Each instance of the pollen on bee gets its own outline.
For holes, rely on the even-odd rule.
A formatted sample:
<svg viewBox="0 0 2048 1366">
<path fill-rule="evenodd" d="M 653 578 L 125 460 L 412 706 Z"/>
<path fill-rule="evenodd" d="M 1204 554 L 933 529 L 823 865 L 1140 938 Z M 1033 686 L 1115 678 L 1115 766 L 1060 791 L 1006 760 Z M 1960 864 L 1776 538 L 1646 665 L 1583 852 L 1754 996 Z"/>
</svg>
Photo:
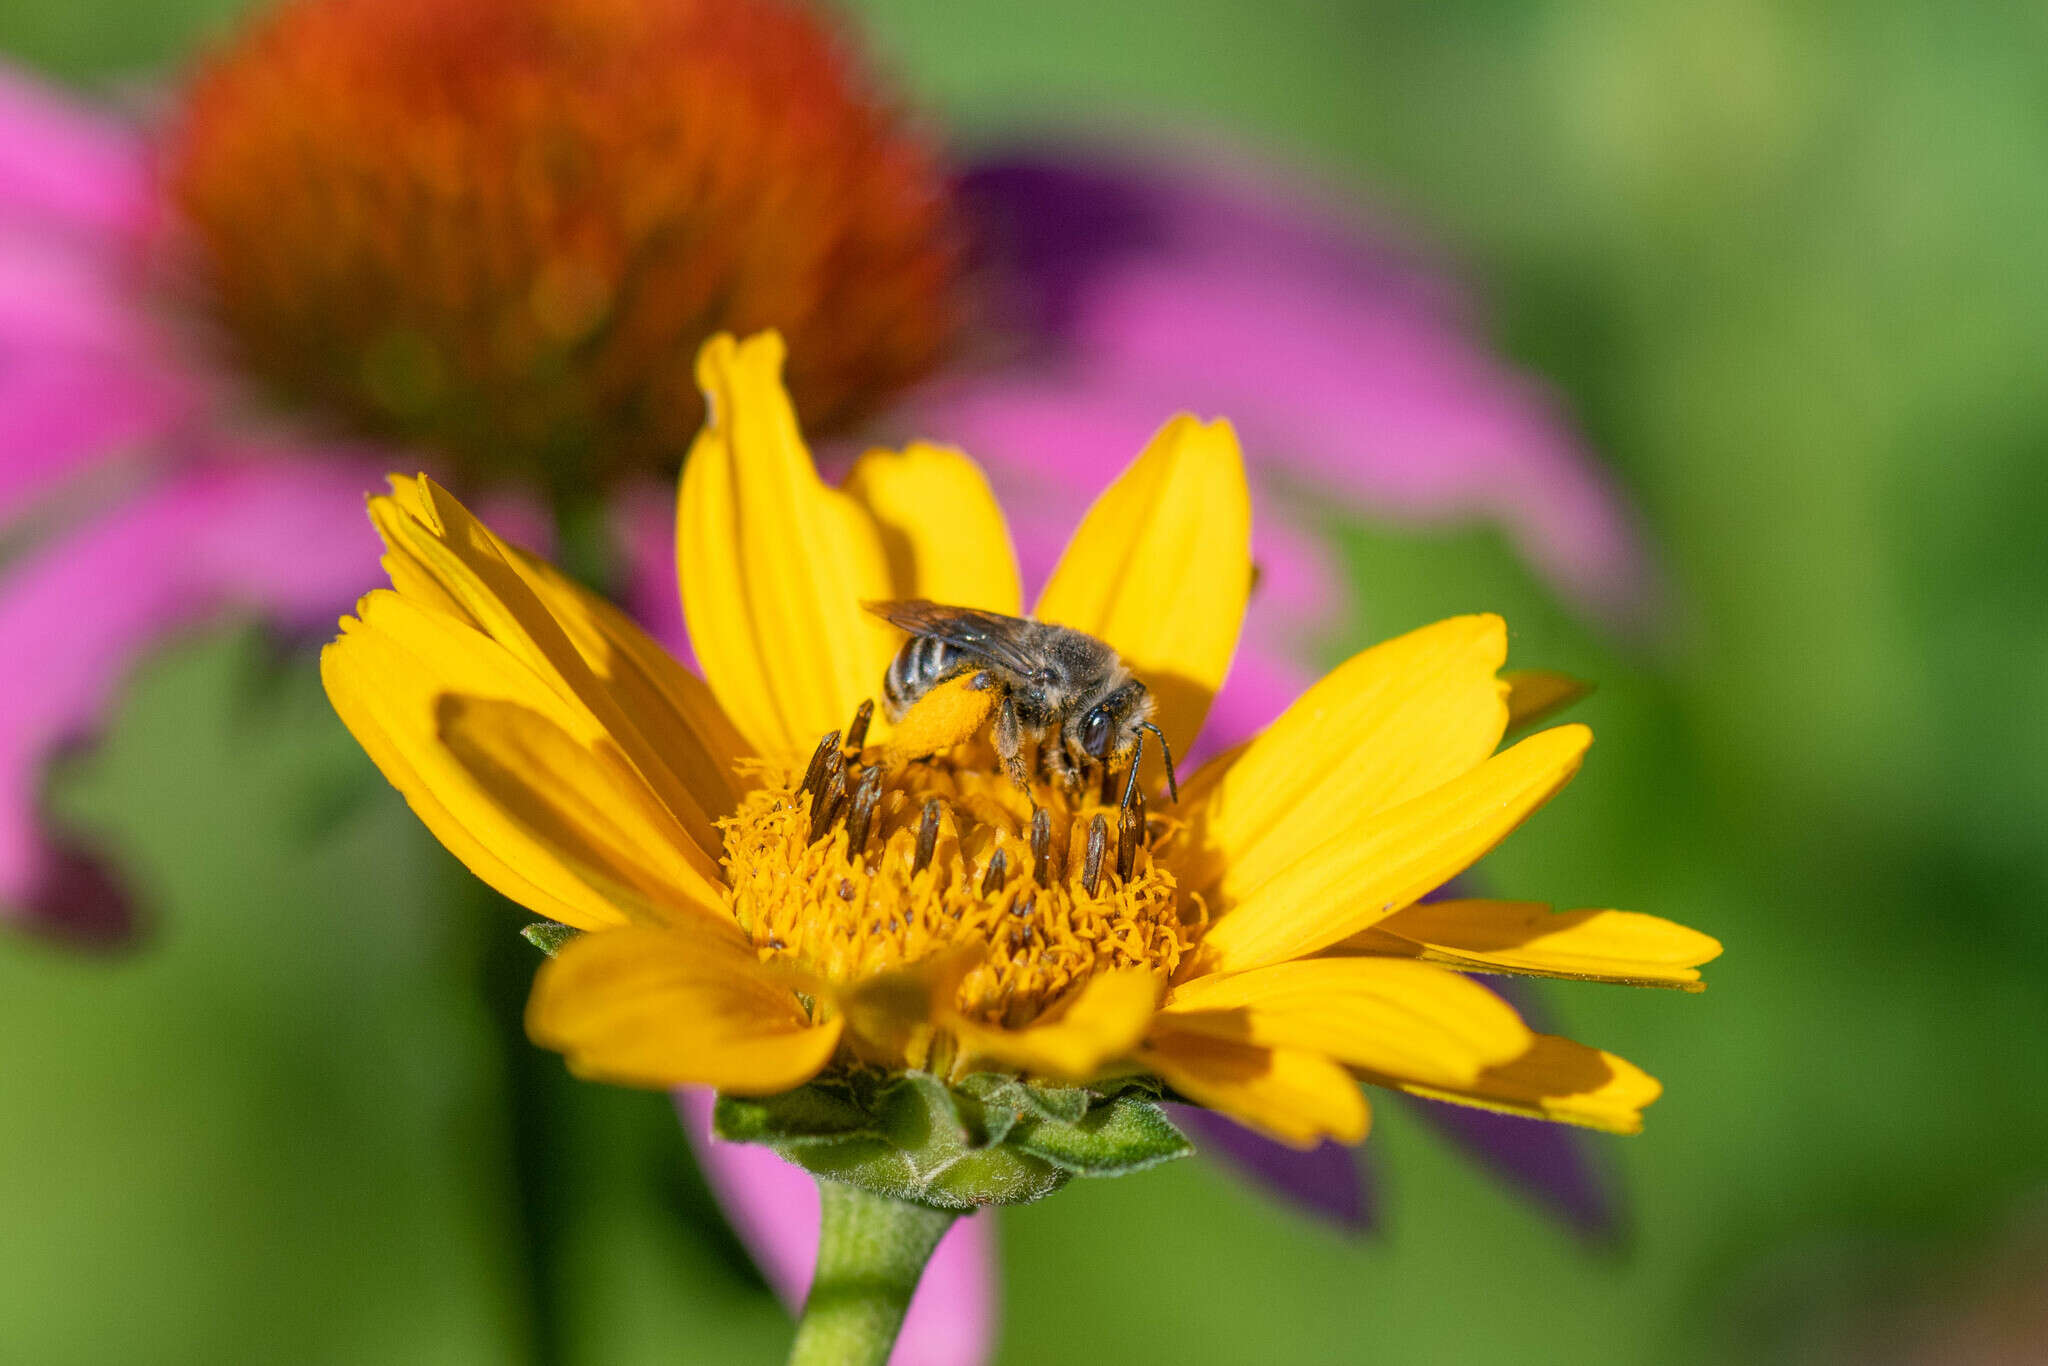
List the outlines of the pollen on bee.
<svg viewBox="0 0 2048 1366">
<path fill-rule="evenodd" d="M 731 911 L 765 958 L 781 958 L 843 984 L 930 960 L 970 959 L 952 1007 L 967 1017 L 1013 1025 L 1028 1021 L 1100 971 L 1137 967 L 1170 975 L 1198 932 L 1201 910 L 1153 855 L 1154 845 L 1179 836 L 1178 821 L 1108 804 L 1047 778 L 1019 790 L 985 742 L 960 743 L 929 757 L 905 758 L 893 746 L 849 751 L 838 732 L 826 736 L 801 770 L 767 772 L 723 826 Z"/>
</svg>

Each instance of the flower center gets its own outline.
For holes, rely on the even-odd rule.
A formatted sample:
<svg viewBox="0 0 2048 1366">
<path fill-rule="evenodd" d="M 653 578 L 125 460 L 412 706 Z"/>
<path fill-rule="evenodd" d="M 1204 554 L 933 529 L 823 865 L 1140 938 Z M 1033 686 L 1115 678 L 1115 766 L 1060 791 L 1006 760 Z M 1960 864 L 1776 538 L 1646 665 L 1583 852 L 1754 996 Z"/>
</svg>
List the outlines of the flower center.
<svg viewBox="0 0 2048 1366">
<path fill-rule="evenodd" d="M 844 425 L 932 367 L 955 327 L 956 252 L 947 192 L 933 154 L 874 93 L 845 37 L 808 4 L 769 0 L 298 0 L 273 10 L 200 73 L 162 158 L 203 305 L 242 368 L 280 393 L 377 438 L 418 443 L 457 463 L 470 480 L 549 477 L 572 489 L 630 471 L 673 470 L 704 417 L 692 360 L 707 335 L 779 327 L 790 341 L 789 387 L 807 428 Z"/>
<path fill-rule="evenodd" d="M 1126 813 L 1095 790 L 1074 793 L 1041 777 L 1020 791 L 979 740 L 932 759 L 897 765 L 867 761 L 877 750 L 842 749 L 838 733 L 826 737 L 804 774 L 770 772 L 724 825 L 731 910 L 764 955 L 791 958 L 842 983 L 965 948 L 978 959 L 961 984 L 955 1008 L 980 1022 L 1018 1027 L 1096 973 L 1132 966 L 1170 975 L 1201 930 L 1200 903 L 1184 907 L 1172 874 L 1153 858 L 1154 845 L 1175 836 L 1177 822 L 1144 814 L 1142 799 Z"/>
</svg>

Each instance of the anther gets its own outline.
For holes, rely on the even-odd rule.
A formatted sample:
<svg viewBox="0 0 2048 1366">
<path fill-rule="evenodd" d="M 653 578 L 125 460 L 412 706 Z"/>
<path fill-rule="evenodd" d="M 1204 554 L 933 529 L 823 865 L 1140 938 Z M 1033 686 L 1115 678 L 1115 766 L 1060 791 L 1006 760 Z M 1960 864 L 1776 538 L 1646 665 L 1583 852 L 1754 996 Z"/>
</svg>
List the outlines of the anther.
<svg viewBox="0 0 2048 1366">
<path fill-rule="evenodd" d="M 809 826 L 808 841 L 814 843 L 821 839 L 830 827 L 846 797 L 844 766 L 842 762 L 828 763 L 828 773 L 823 790 L 814 798 Z M 833 754 L 835 761 L 839 755 L 835 748 Z"/>
<path fill-rule="evenodd" d="M 1104 816 L 1099 813 L 1093 817 L 1088 830 L 1082 879 L 1085 890 L 1091 896 L 1095 895 L 1099 882 L 1102 864 L 1107 844 L 1107 825 Z"/>
<path fill-rule="evenodd" d="M 1035 881 L 1041 886 L 1050 885 L 1051 825 L 1049 814 L 1045 808 L 1039 807 L 1034 810 L 1030 833 L 1030 845 L 1033 856 L 1033 873 Z"/>
<path fill-rule="evenodd" d="M 1027 892 L 1019 897 L 1011 908 L 1011 914 L 1021 919 L 1028 919 L 1035 911 L 1035 896 Z"/>
<path fill-rule="evenodd" d="M 851 901 L 856 898 L 856 890 L 853 883 L 843 876 L 838 883 L 837 892 L 841 899 Z"/>
<path fill-rule="evenodd" d="M 807 767 L 804 777 L 797 790 L 797 795 L 802 796 L 811 792 L 821 790 L 829 755 L 838 751 L 841 733 L 835 730 L 824 736 L 817 745 Z"/>
<path fill-rule="evenodd" d="M 867 768 L 853 799 L 847 821 L 849 839 L 848 856 L 850 862 L 858 862 L 868 836 L 873 818 L 882 793 L 883 777 L 880 766 Z"/>
<path fill-rule="evenodd" d="M 1117 862 L 1117 875 L 1120 880 L 1129 881 L 1134 869 L 1136 852 L 1144 829 L 1144 799 L 1141 791 L 1134 795 L 1133 802 L 1122 810 L 1119 823 Z"/>
<path fill-rule="evenodd" d="M 874 712 L 874 704 L 872 699 L 864 699 L 859 705 L 847 730 L 845 740 L 845 747 L 857 755 L 863 751 L 867 735 Z"/>
<path fill-rule="evenodd" d="M 940 798 L 934 797 L 927 800 L 922 811 L 912 867 L 912 876 L 924 870 L 931 862 L 939 833 L 942 805 Z"/>
<path fill-rule="evenodd" d="M 988 896 L 1000 891 L 1007 881 L 1007 860 L 1005 852 L 999 848 L 993 854 L 987 866 L 981 885 L 982 896 Z"/>
<path fill-rule="evenodd" d="M 835 731 L 831 748 L 826 752 L 824 765 L 814 790 L 819 796 L 830 790 L 835 781 L 839 782 L 843 791 L 846 766 L 845 755 L 839 747 Z M 814 814 L 816 809 L 814 798 Z"/>
</svg>

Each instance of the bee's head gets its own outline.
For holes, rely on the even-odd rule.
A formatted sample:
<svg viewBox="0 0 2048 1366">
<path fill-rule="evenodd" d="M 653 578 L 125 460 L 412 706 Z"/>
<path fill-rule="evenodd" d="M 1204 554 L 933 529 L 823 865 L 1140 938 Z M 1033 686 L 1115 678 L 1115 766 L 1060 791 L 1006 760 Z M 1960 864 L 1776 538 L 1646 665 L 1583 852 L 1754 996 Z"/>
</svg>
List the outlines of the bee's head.
<svg viewBox="0 0 2048 1366">
<path fill-rule="evenodd" d="M 1090 707 L 1079 712 L 1069 727 L 1072 746 L 1081 754 L 1098 762 L 1129 760 L 1134 784 L 1145 730 L 1157 736 L 1166 765 L 1170 791 L 1177 802 L 1177 778 L 1174 772 L 1171 750 L 1162 731 L 1151 720 L 1155 703 L 1143 683 L 1131 678 Z"/>
</svg>

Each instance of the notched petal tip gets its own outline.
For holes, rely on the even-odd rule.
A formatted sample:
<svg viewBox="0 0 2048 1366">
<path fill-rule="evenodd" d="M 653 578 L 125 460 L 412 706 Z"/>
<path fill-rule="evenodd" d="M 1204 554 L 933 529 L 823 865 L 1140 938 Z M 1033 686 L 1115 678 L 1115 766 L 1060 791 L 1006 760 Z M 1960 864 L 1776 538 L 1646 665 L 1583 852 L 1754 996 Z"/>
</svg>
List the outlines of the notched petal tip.
<svg viewBox="0 0 2048 1366">
<path fill-rule="evenodd" d="M 861 698 L 871 694 L 888 662 L 890 632 L 860 611 L 859 600 L 889 596 L 888 561 L 876 522 L 850 497 L 821 483 L 780 375 L 783 343 L 771 332 L 737 342 L 725 335 L 706 343 L 698 365 L 713 411 L 684 466 L 678 492 L 677 567 L 686 627 L 713 694 L 756 753 L 798 758 L 825 728 L 842 724 Z"/>
<path fill-rule="evenodd" d="M 1540 669 L 1518 669 L 1505 672 L 1501 677 L 1509 713 L 1508 732 L 1512 735 L 1523 734 L 1538 724 L 1585 699 L 1595 691 L 1597 684 L 1556 671 Z"/>
<path fill-rule="evenodd" d="M 1250 494 L 1241 450 L 1228 422 L 1203 423 L 1185 413 L 1167 421 L 1135 461 L 1098 497 L 1080 524 L 1038 600 L 1036 616 L 1095 635 L 1113 645 L 1155 694 L 1158 722 L 1182 750 L 1191 748 L 1211 702 L 1228 672 L 1242 625 L 1252 579 Z"/>
<path fill-rule="evenodd" d="M 1613 1054 L 1555 1035 L 1538 1035 L 1524 1055 L 1488 1070 L 1467 1087 L 1438 1087 L 1375 1074 L 1361 1073 L 1368 1081 L 1425 1097 L 1622 1134 L 1638 1133 L 1643 1127 L 1642 1111 L 1662 1095 L 1662 1084 L 1641 1069 Z"/>
<path fill-rule="evenodd" d="M 1705 989 L 1698 968 L 1721 955 L 1720 941 L 1676 922 L 1634 912 L 1591 908 L 1555 912 L 1545 903 L 1475 900 L 1423 902 L 1398 912 L 1339 945 L 1337 951 L 1422 958 L 1461 970 L 1671 988 L 1694 993 Z"/>
</svg>

